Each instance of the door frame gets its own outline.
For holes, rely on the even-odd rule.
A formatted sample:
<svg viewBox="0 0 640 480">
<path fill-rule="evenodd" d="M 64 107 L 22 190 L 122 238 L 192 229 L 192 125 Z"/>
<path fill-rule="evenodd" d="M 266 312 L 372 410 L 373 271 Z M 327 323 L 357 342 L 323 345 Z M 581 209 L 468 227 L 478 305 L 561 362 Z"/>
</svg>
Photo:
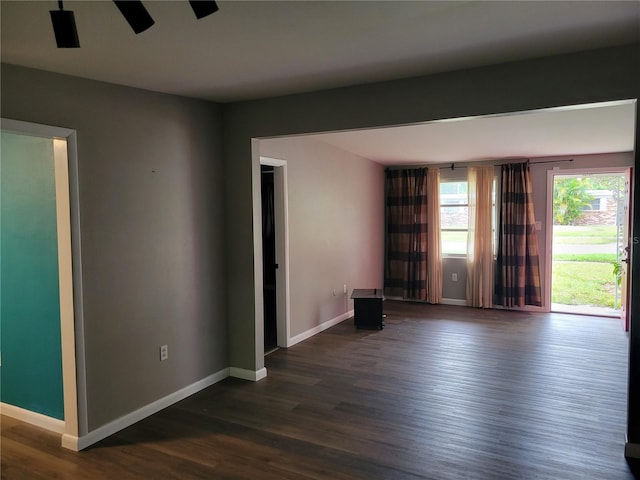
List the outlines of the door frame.
<svg viewBox="0 0 640 480">
<path fill-rule="evenodd" d="M 547 182 L 546 241 L 545 264 L 545 284 L 544 293 L 546 304 L 546 312 L 552 311 L 552 264 L 553 230 L 553 199 L 554 181 L 556 176 L 600 174 L 629 174 L 630 182 L 633 182 L 632 173 L 632 166 L 618 166 L 620 167 L 562 168 L 555 168 L 547 170 Z M 629 201 L 631 206 L 633 201 L 634 190 L 632 186 Z M 629 214 L 631 224 L 632 222 L 634 213 L 632 209 Z M 631 262 L 629 265 L 628 276 L 631 276 Z"/>
<path fill-rule="evenodd" d="M 62 434 L 62 446 L 74 450 L 78 450 L 78 438 L 88 432 L 85 360 L 83 339 L 84 335 L 80 230 L 78 169 L 76 131 L 71 129 L 1 118 L 0 126 L 2 130 L 19 134 L 52 139 L 54 144 L 54 158 L 58 251 L 62 358 L 64 414 L 64 426 Z"/>
<path fill-rule="evenodd" d="M 270 157 L 260 156 L 260 165 L 266 165 L 274 167 L 274 196 L 275 218 L 276 260 L 278 267 L 276 271 L 276 309 L 277 343 L 278 347 L 290 347 L 290 287 L 289 264 L 289 237 L 288 214 L 288 184 L 287 161 Z M 261 321 L 264 329 L 264 313 Z M 260 241 L 260 249 L 262 244 Z"/>
</svg>

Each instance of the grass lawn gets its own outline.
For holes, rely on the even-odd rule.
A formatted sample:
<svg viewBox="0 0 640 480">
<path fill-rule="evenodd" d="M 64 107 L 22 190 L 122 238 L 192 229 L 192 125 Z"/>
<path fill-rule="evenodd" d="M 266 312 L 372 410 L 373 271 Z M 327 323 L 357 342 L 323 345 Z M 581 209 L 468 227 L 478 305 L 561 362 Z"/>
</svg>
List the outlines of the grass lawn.
<svg viewBox="0 0 640 480">
<path fill-rule="evenodd" d="M 560 226 L 556 225 L 553 229 L 553 242 L 556 244 L 591 245 L 616 243 L 617 230 L 615 226 Z M 466 242 L 467 238 L 467 231 L 446 231 L 441 233 L 443 242 Z M 463 225 L 458 228 L 464 228 Z"/>
<path fill-rule="evenodd" d="M 442 243 L 451 242 L 467 242 L 467 231 L 443 231 L 442 234 Z"/>
<path fill-rule="evenodd" d="M 563 226 L 555 225 L 553 228 L 553 238 L 554 244 L 567 244 L 584 245 L 607 244 L 616 242 L 617 234 L 617 229 L 615 225 L 599 226 Z"/>
<path fill-rule="evenodd" d="M 615 296 L 615 281 L 612 262 L 616 260 L 616 253 L 557 253 L 553 257 L 552 302 L 567 305 L 585 305 L 614 308 Z M 554 226 L 554 236 L 553 240 L 554 244 L 576 245 L 601 245 L 615 243 L 617 231 L 615 226 Z M 442 236 L 443 244 L 448 245 L 448 251 L 462 254 L 466 253 L 467 232 L 446 231 Z M 592 248 L 597 252 L 598 247 Z"/>
<path fill-rule="evenodd" d="M 605 263 L 582 261 L 578 262 L 572 261 L 560 261 L 553 259 L 552 302 L 568 305 L 585 305 L 614 308 L 615 281 L 611 263 Z"/>
<path fill-rule="evenodd" d="M 553 256 L 552 302 L 568 305 L 587 305 L 601 307 L 615 308 L 615 281 L 612 262 L 616 261 L 616 253 L 558 253 Z M 556 226 L 553 231 L 553 244 L 577 245 L 602 245 L 616 242 L 617 231 L 616 226 Z"/>
<path fill-rule="evenodd" d="M 612 253 L 599 253 L 577 254 L 563 253 L 565 254 L 557 254 L 553 255 L 553 260 L 556 261 L 586 262 L 595 262 L 611 264 L 611 262 L 616 261 L 616 254 Z"/>
</svg>

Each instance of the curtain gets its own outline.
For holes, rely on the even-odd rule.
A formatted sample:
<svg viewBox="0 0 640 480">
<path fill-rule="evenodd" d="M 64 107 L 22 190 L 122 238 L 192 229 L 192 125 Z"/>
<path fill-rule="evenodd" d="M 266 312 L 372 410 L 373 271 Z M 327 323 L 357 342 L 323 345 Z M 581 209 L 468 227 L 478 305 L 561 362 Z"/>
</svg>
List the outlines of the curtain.
<svg viewBox="0 0 640 480">
<path fill-rule="evenodd" d="M 493 200 L 492 196 L 493 190 L 494 170 L 493 166 L 468 167 L 468 215 L 469 219 L 467 249 L 467 275 L 466 292 L 467 304 L 472 307 L 489 308 L 493 306 L 494 281 L 493 234 Z"/>
<path fill-rule="evenodd" d="M 506 307 L 522 307 L 526 305 L 542 306 L 540 279 L 538 246 L 537 242 L 529 165 L 524 163 L 502 165 L 501 205 L 496 283 L 496 302 Z"/>
<path fill-rule="evenodd" d="M 427 301 L 434 304 L 441 303 L 442 299 L 442 288 L 443 280 L 441 246 L 440 223 L 440 207 L 439 194 L 440 172 L 439 168 L 428 169 L 427 176 L 427 190 L 428 194 L 427 213 L 428 228 L 427 257 Z"/>
<path fill-rule="evenodd" d="M 427 168 L 417 169 L 387 170 L 385 182 L 386 198 L 386 244 L 385 267 L 385 294 L 410 299 L 427 300 L 426 280 L 427 240 Z"/>
</svg>

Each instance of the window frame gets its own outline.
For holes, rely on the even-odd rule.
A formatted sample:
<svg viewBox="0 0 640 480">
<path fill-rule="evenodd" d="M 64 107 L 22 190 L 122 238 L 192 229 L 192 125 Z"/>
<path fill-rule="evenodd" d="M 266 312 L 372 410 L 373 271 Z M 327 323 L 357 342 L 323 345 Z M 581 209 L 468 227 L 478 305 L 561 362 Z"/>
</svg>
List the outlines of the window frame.
<svg viewBox="0 0 640 480">
<path fill-rule="evenodd" d="M 441 178 L 439 182 L 440 222 L 441 258 L 467 258 L 466 247 L 464 253 L 448 253 L 444 251 L 444 244 L 442 236 L 442 232 L 466 232 L 468 243 L 468 209 L 469 205 L 468 194 L 468 178 Z M 467 227 L 463 229 L 457 228 L 442 228 L 442 207 L 467 207 Z M 466 203 L 462 204 L 442 204 L 442 193 L 440 188 L 443 183 L 464 183 L 467 187 L 467 196 Z M 492 227 L 493 233 L 493 255 L 495 260 L 497 255 L 498 241 L 498 218 L 499 212 L 498 207 L 500 201 L 498 187 L 500 179 L 498 174 L 494 174 L 492 197 L 493 201 L 492 208 L 492 217 L 493 223 Z"/>
<path fill-rule="evenodd" d="M 467 240 L 468 242 L 468 205 L 469 207 L 468 198 L 468 180 L 458 178 L 442 179 L 441 177 L 439 184 L 439 196 L 440 208 L 439 212 L 440 216 L 440 230 L 441 252 L 441 258 L 467 258 L 466 247 L 464 253 L 445 252 L 444 249 L 444 244 L 442 236 L 442 232 L 465 232 Z M 458 207 L 467 208 L 467 224 L 465 228 L 442 228 L 442 207 L 447 208 L 454 208 Z M 454 183 L 465 184 L 467 188 L 466 199 L 465 203 L 452 204 L 450 203 L 442 204 L 442 197 L 441 186 L 446 183 Z"/>
</svg>

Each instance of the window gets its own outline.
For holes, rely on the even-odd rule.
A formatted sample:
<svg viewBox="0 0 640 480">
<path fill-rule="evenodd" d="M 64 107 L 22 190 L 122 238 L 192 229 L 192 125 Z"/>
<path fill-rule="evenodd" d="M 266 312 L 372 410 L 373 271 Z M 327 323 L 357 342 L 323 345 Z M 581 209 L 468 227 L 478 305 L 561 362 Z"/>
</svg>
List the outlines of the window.
<svg viewBox="0 0 640 480">
<path fill-rule="evenodd" d="M 468 226 L 468 185 L 467 181 L 447 181 L 445 180 L 440 182 L 440 218 L 442 253 L 443 256 L 457 256 L 466 255 L 467 248 Z"/>
<path fill-rule="evenodd" d="M 466 256 L 467 250 L 469 216 L 468 207 L 468 181 L 445 180 L 441 180 L 440 187 L 440 218 L 442 253 L 443 257 L 452 256 Z M 492 196 L 493 200 L 492 205 L 493 212 L 492 212 L 494 239 L 494 252 L 496 247 L 497 241 L 495 241 L 496 229 L 496 182 L 494 178 Z"/>
<path fill-rule="evenodd" d="M 613 192 L 606 190 L 588 190 L 588 194 L 590 198 L 587 198 L 582 208 L 583 211 L 607 211 L 608 207 L 608 203 L 613 199 Z"/>
</svg>

